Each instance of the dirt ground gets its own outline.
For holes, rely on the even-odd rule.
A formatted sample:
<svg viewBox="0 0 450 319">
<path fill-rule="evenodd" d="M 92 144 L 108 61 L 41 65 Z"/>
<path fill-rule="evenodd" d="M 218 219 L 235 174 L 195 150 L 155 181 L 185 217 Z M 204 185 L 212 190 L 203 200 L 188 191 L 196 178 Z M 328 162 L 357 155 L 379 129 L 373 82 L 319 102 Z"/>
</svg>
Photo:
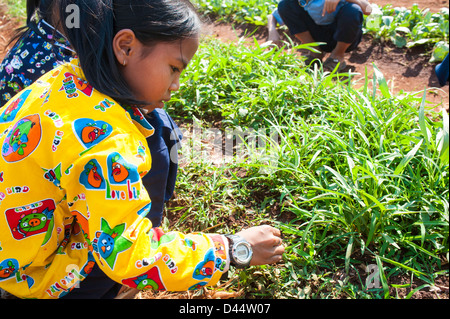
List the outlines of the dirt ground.
<svg viewBox="0 0 450 319">
<path fill-rule="evenodd" d="M 375 41 L 366 34 L 357 49 L 347 55 L 349 69 L 359 74 L 354 78 L 356 85 L 364 83 L 364 78 L 365 66 L 370 74 L 372 74 L 372 61 L 379 68 L 384 75 L 393 93 L 397 93 L 402 90 L 406 92 L 418 92 L 418 96 L 422 96 L 424 88 L 427 88 L 427 100 L 430 106 L 434 106 L 437 112 L 442 107 L 449 110 L 449 85 L 440 86 L 434 70 L 436 64 L 430 64 L 428 61 L 430 56 L 426 55 L 423 48 L 400 49 L 388 43 L 382 43 Z M 245 25 L 210 22 L 206 28 L 206 33 L 212 36 L 225 41 L 236 41 L 247 34 L 249 28 L 252 32 L 255 28 L 247 25 Z M 429 8 L 431 12 L 438 12 L 441 8 L 449 6 L 449 0 L 419 0 L 415 1 L 405 0 L 394 1 L 390 0 L 372 0 L 371 3 L 374 3 L 381 7 L 385 5 L 395 3 L 394 6 L 402 6 L 410 8 L 413 3 L 417 3 L 421 9 Z M 254 34 L 260 44 L 267 40 L 268 33 L 266 28 L 262 27 L 255 31 Z"/>
</svg>

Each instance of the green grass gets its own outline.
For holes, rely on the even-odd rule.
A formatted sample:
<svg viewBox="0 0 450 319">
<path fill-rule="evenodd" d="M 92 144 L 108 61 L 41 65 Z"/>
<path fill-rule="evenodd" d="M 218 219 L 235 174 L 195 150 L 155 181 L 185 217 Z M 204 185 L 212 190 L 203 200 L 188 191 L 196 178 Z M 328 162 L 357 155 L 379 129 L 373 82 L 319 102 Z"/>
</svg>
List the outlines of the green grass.
<svg viewBox="0 0 450 319">
<path fill-rule="evenodd" d="M 217 16 L 220 20 L 229 21 L 231 20 L 240 23 L 249 23 L 255 25 L 267 25 L 267 15 L 271 14 L 273 10 L 277 7 L 278 0 L 249 0 L 245 1 L 241 0 L 191 0 L 199 9 L 204 14 Z"/>
<path fill-rule="evenodd" d="M 8 9 L 8 14 L 15 18 L 19 18 L 24 19 L 26 18 L 26 0 L 0 0 L 0 3 L 3 4 L 7 5 Z"/>
<path fill-rule="evenodd" d="M 180 171 L 175 206 L 179 198 L 183 199 L 178 209 L 188 208 L 178 227 L 187 224 L 195 231 L 210 227 L 219 232 L 229 232 L 226 220 L 241 220 L 243 225 L 271 222 L 282 230 L 287 244 L 284 265 L 256 267 L 239 273 L 242 287 L 247 284 L 246 297 L 306 298 L 395 298 L 395 286 L 389 283 L 391 278 L 406 274 L 427 283 L 421 289 L 433 285 L 437 274 L 448 273 L 442 266 L 442 259 L 448 259 L 448 116 L 444 110 L 440 115 L 431 112 L 422 92 L 391 94 L 383 76 L 376 68 L 374 74 L 368 74 L 360 89 L 355 89 L 347 75 L 306 70 L 297 56 L 272 47 L 233 45 L 206 40 L 184 75 L 180 94 L 167 111 L 187 123 L 196 118 L 207 129 L 211 122 L 219 122 L 222 130 L 239 128 L 261 133 L 263 140 L 275 132 L 279 140 L 264 150 L 249 147 L 246 159 L 227 163 L 219 167 L 210 164 L 207 156 L 191 156 Z M 360 267 L 375 265 L 382 270 L 378 289 L 366 291 L 366 274 Z M 335 278 L 337 273 L 343 273 L 342 280 Z"/>
</svg>

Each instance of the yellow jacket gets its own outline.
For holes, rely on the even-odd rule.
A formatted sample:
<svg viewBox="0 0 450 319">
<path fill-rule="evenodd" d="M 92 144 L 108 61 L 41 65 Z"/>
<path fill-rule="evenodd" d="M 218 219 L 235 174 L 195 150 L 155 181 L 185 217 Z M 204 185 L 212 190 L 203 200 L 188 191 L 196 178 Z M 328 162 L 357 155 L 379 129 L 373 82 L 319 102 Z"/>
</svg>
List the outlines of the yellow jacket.
<svg viewBox="0 0 450 319">
<path fill-rule="evenodd" d="M 227 240 L 223 235 L 195 233 L 185 235 L 178 232 L 165 233 L 159 228 L 152 228 L 151 222 L 145 216 L 151 206 L 151 201 L 141 179 L 151 168 L 151 157 L 145 140 L 154 132 L 138 109 L 125 110 L 118 103 L 95 90 L 86 81 L 75 60 L 48 73 L 12 99 L 1 109 L 0 122 L 0 287 L 18 297 L 25 298 L 57 298 L 66 294 L 88 275 L 95 261 L 112 280 L 134 288 L 159 290 L 180 291 L 216 284 L 229 264 Z"/>
</svg>

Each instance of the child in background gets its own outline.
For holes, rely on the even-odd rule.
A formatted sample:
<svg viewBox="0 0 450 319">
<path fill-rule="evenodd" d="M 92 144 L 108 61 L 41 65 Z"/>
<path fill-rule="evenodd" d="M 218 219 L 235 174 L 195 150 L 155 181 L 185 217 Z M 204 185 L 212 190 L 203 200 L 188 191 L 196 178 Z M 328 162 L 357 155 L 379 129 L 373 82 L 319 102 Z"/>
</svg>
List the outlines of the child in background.
<svg viewBox="0 0 450 319">
<path fill-rule="evenodd" d="M 279 262 L 284 251 L 279 230 L 267 225 L 249 228 L 232 235 L 169 232 L 165 234 L 146 217 L 153 205 L 141 179 L 151 169 L 152 159 L 145 140 L 155 132 L 143 113 L 163 107 L 173 91 L 179 90 L 179 76 L 197 51 L 200 22 L 193 6 L 186 0 L 144 0 L 130 6 L 128 0 L 61 0 L 59 14 L 65 18 L 65 7 L 76 3 L 80 9 L 80 30 L 62 28 L 78 58 L 47 73 L 10 100 L 4 107 L 0 119 L 0 131 L 2 186 L 5 192 L 0 191 L 0 205 L 6 217 L 0 221 L 0 270 L 0 288 L 22 298 L 60 298 L 75 293 L 78 282 L 84 280 L 95 263 L 113 280 L 133 288 L 178 291 L 216 284 L 230 263 L 238 267 Z M 150 188 L 162 188 L 160 184 Z"/>
<path fill-rule="evenodd" d="M 440 85 L 443 86 L 447 84 L 449 79 L 449 54 L 447 54 L 443 61 L 437 65 L 436 65 L 435 69 L 435 73 L 438 79 Z"/>
<path fill-rule="evenodd" d="M 26 27 L 19 29 L 17 35 L 11 42 L 18 39 L 15 45 L 8 53 L 0 65 L 0 108 L 13 96 L 36 81 L 41 76 L 56 67 L 72 60 L 76 55 L 69 42 L 63 34 L 61 22 L 54 16 L 58 16 L 57 0 L 27 0 L 27 14 Z M 182 135 L 178 127 L 164 109 L 156 109 L 151 112 L 143 114 L 148 122 L 155 130 L 154 134 L 146 138 L 153 162 L 151 170 L 142 179 L 152 201 L 152 205 L 147 216 L 152 222 L 153 227 L 157 227 L 161 225 L 164 207 L 164 203 L 171 199 L 173 194 L 178 167 L 177 152 L 171 152 L 181 141 Z M 80 284 L 84 287 L 92 283 L 97 289 L 96 295 L 103 295 L 98 291 L 105 290 L 104 296 L 114 295 L 121 286 L 104 275 L 95 264 L 89 278 Z M 152 187 L 152 185 L 160 185 L 161 187 Z M 76 296 L 75 292 L 71 296 Z"/>
<path fill-rule="evenodd" d="M 268 22 L 267 26 L 268 30 L 268 41 L 271 41 L 276 44 L 279 45 L 280 41 L 280 36 L 276 28 L 277 26 L 278 25 L 283 27 L 284 23 L 278 11 L 278 7 L 272 12 L 273 13 L 268 15 Z"/>
<path fill-rule="evenodd" d="M 330 56 L 323 62 L 324 69 L 331 71 L 338 65 L 338 71 L 342 71 L 346 68 L 345 53 L 350 51 L 356 49 L 362 38 L 362 34 L 363 14 L 367 15 L 371 13 L 371 5 L 365 0 L 281 0 L 277 8 L 268 20 L 269 40 L 275 41 L 279 41 L 279 36 L 276 30 L 276 23 L 285 24 L 288 28 L 291 34 L 303 43 L 323 42 L 327 43 L 317 48 L 322 53 L 311 53 L 304 63 L 309 64 L 315 60 L 322 60 L 325 52 L 330 52 Z"/>
</svg>

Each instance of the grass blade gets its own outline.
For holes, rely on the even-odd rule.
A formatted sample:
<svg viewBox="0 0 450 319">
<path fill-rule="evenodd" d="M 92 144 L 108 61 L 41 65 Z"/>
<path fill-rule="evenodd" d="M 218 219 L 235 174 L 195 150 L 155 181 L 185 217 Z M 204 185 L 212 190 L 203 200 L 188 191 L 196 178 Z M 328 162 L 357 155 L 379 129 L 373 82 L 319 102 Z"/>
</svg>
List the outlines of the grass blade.
<svg viewBox="0 0 450 319">
<path fill-rule="evenodd" d="M 353 244 L 354 239 L 352 235 L 347 246 L 345 257 L 345 271 L 348 275 L 350 261 L 350 257 L 352 252 Z"/>
<path fill-rule="evenodd" d="M 376 255 L 376 260 L 379 272 L 380 281 L 381 281 L 384 292 L 384 297 L 385 299 L 389 298 L 389 288 L 386 277 L 384 271 L 382 262 L 380 256 Z"/>
<path fill-rule="evenodd" d="M 419 125 L 423 135 L 425 138 L 427 146 L 429 143 L 429 132 L 426 126 L 425 115 L 424 109 L 425 110 L 424 104 L 425 106 L 426 96 L 426 90 L 425 88 L 424 92 L 419 110 Z"/>
<path fill-rule="evenodd" d="M 399 175 L 404 169 L 411 159 L 413 158 L 423 142 L 423 138 L 413 149 L 409 151 L 406 155 L 401 161 L 397 167 L 394 172 L 394 175 Z"/>
<path fill-rule="evenodd" d="M 385 98 L 389 99 L 391 98 L 391 94 L 390 94 L 388 85 L 384 76 L 380 70 L 379 70 L 375 64 L 376 63 L 371 63 L 373 64 L 374 74 L 375 77 L 379 87 L 380 91 Z"/>
<path fill-rule="evenodd" d="M 449 162 L 449 118 L 447 113 L 445 109 L 442 109 L 443 126 L 441 130 L 437 133 L 436 138 L 436 143 L 437 149 L 439 152 L 439 158 L 442 165 L 447 165 Z"/>
<path fill-rule="evenodd" d="M 304 249 L 304 244 L 306 240 L 306 236 L 308 233 L 315 220 L 319 215 L 320 214 L 314 214 L 314 215 L 310 221 L 309 222 L 303 234 L 302 239 L 300 245 L 300 250 L 303 251 Z"/>
<path fill-rule="evenodd" d="M 381 256 L 376 256 L 379 258 L 384 261 L 396 266 L 412 272 L 418 275 L 425 276 L 426 278 L 426 274 L 410 267 L 395 261 Z"/>
<path fill-rule="evenodd" d="M 423 285 L 422 285 L 414 289 L 408 293 L 408 295 L 404 298 L 406 299 L 410 299 L 414 294 L 415 293 L 420 290 L 431 286 L 429 284 L 425 284 Z"/>
</svg>

